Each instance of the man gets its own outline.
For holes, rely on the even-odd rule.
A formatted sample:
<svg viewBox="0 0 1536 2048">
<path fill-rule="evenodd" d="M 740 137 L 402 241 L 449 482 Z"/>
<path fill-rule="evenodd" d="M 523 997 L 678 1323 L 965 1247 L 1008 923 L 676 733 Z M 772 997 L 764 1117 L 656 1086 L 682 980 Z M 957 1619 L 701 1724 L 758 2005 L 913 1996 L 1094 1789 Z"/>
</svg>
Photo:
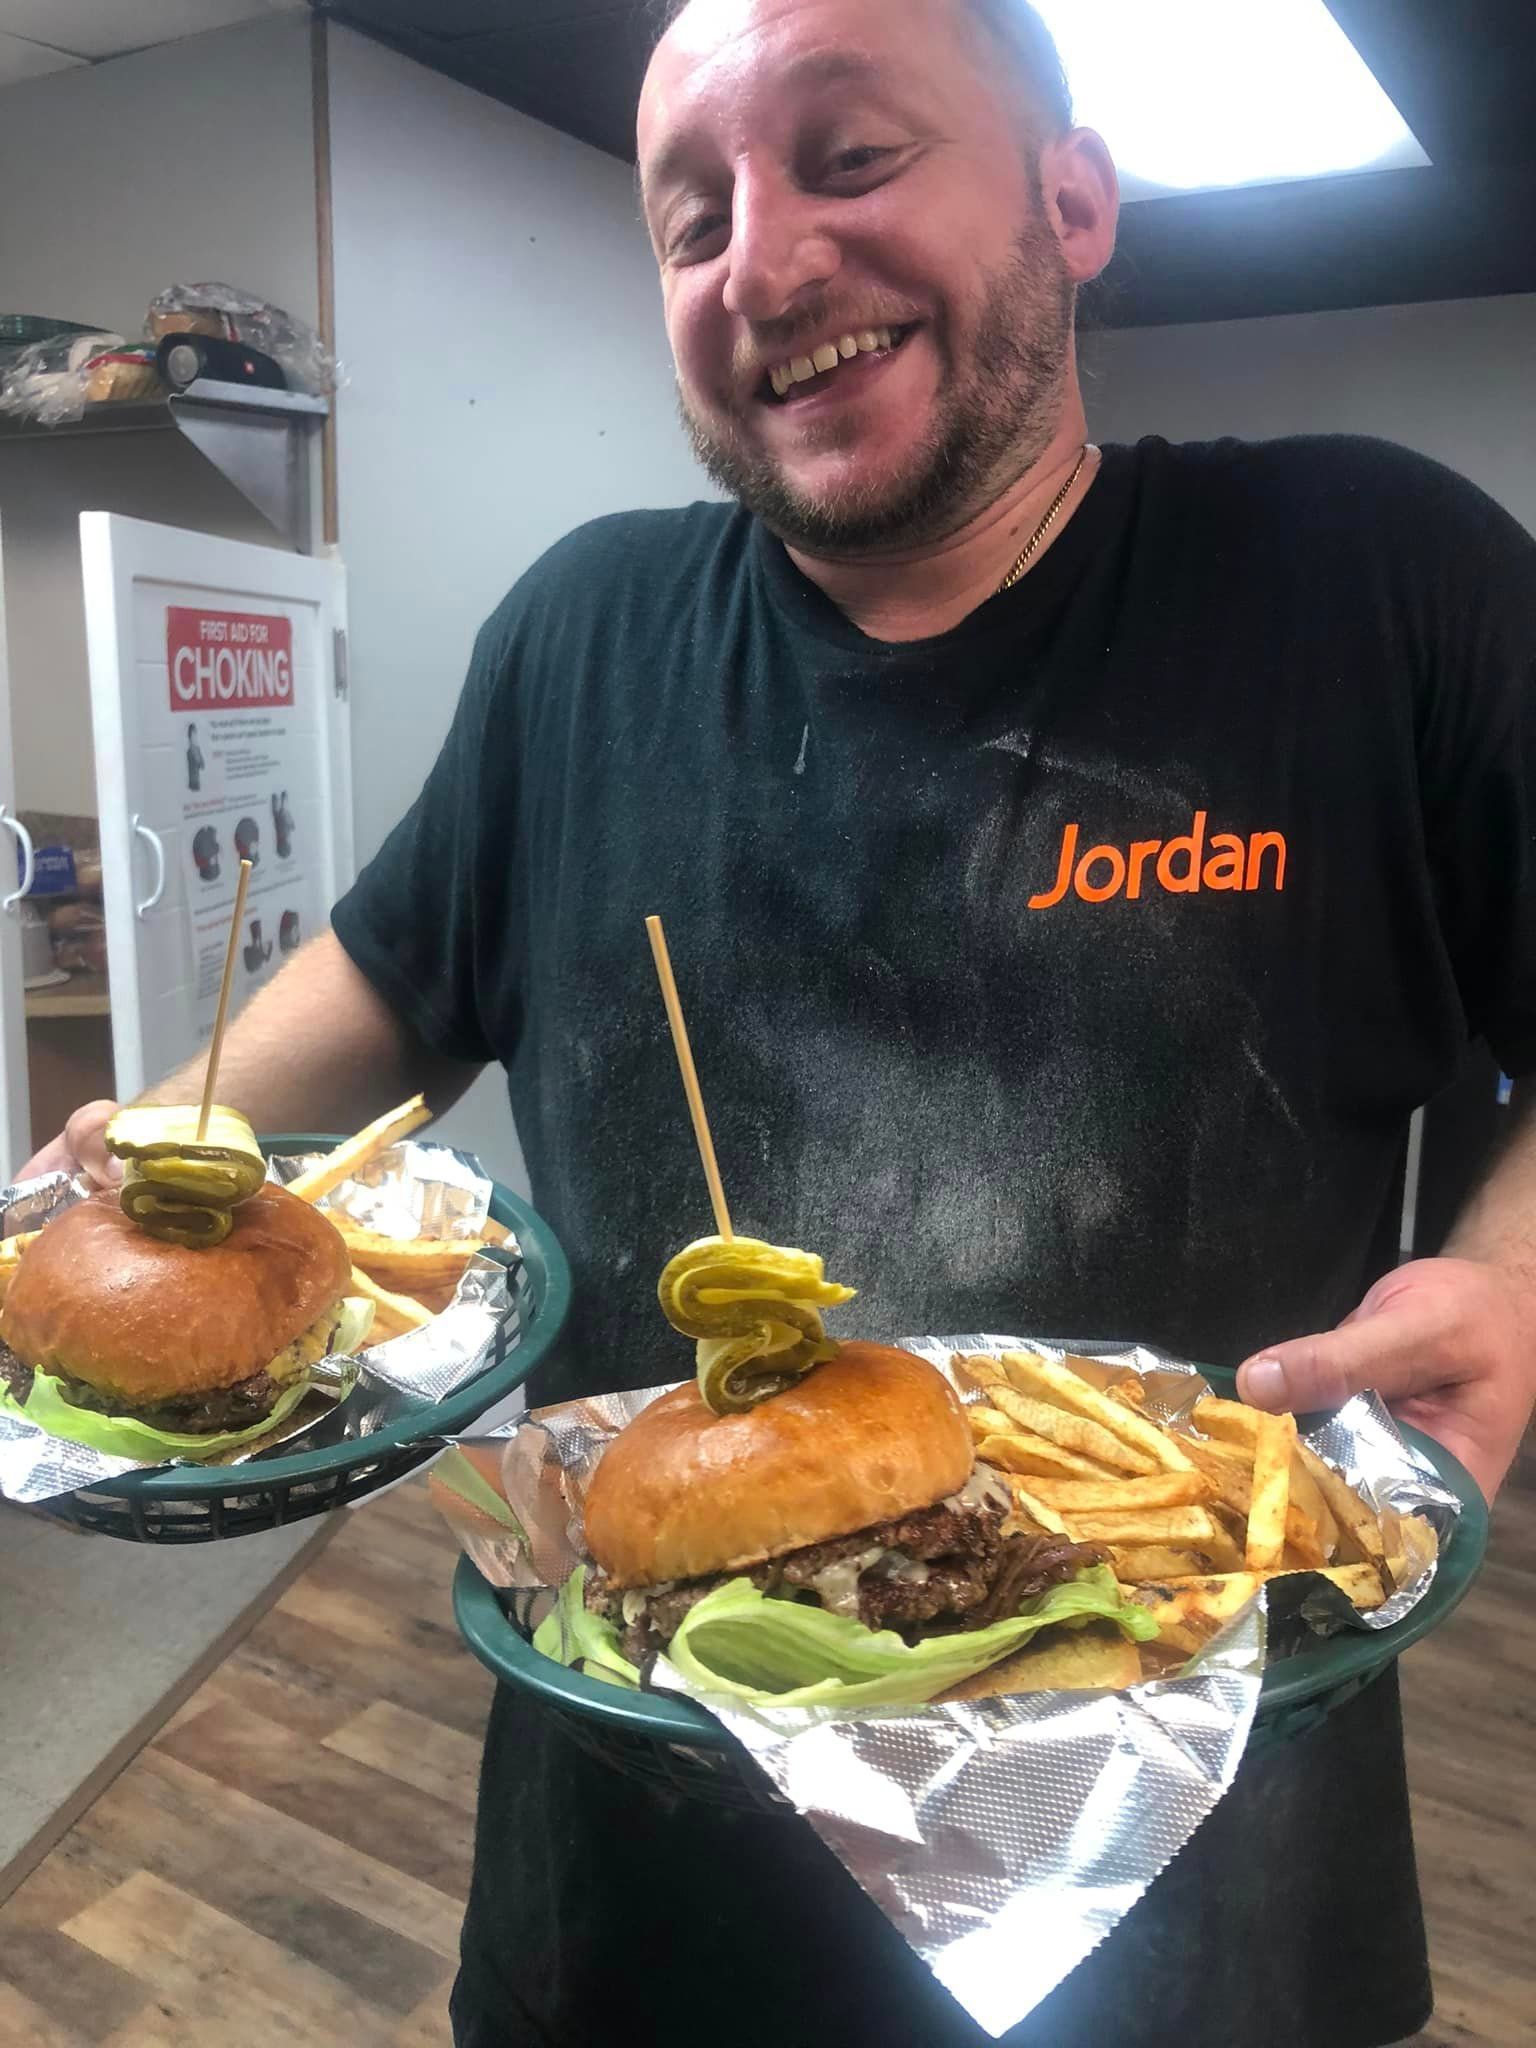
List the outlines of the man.
<svg viewBox="0 0 1536 2048">
<path fill-rule="evenodd" d="M 665 914 L 738 1226 L 816 1249 L 861 1295 L 840 1326 L 871 1337 L 981 1329 L 1135 1334 L 1207 1359 L 1244 1359 L 1250 1398 L 1309 1407 L 1376 1384 L 1497 1487 L 1530 1413 L 1532 1141 L 1510 1151 L 1442 1257 L 1389 1276 L 1393 1183 L 1408 1115 L 1450 1074 L 1469 1031 L 1487 1035 L 1515 1074 L 1536 1052 L 1530 689 L 1536 547 L 1474 489 L 1420 459 L 1363 442 L 1090 449 L 1073 355 L 1074 296 L 1112 254 L 1118 190 L 1103 144 L 1077 129 L 1048 39 L 1027 9 L 990 0 L 692 0 L 658 46 L 640 109 L 639 160 L 685 418 L 703 461 L 740 502 L 598 522 L 559 545 L 485 627 L 451 736 L 420 800 L 316 941 L 228 1035 L 225 1090 L 268 1129 L 350 1122 L 418 1086 L 442 1105 L 488 1060 L 503 1061 L 538 1203 L 570 1250 L 578 1284 L 569 1339 L 539 1398 L 685 1376 L 689 1361 L 653 1302 L 664 1257 L 709 1225 L 640 921 Z M 983 2039 L 806 1828 L 658 1797 L 590 1758 L 541 1712 L 503 1691 L 493 1709 L 455 2027 L 459 2045 L 719 2042 L 941 2048 Z M 1373 2048 L 1413 2033 L 1430 2007 L 1391 1677 L 1282 1751 L 1250 1760 L 1225 1803 L 1099 1951 L 1008 2039 L 1033 2048 Z M 99 1158 L 99 1106 L 48 1157 Z"/>
</svg>

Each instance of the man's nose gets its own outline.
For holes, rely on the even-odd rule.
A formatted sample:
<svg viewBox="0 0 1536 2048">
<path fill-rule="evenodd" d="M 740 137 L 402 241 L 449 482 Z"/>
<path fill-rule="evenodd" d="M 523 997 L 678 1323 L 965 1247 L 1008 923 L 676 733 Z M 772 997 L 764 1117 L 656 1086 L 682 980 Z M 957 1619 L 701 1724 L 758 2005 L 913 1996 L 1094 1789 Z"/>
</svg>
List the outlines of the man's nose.
<svg viewBox="0 0 1536 2048">
<path fill-rule="evenodd" d="M 772 322 L 794 311 L 799 298 L 827 287 L 841 266 L 837 243 L 825 228 L 824 203 L 796 189 L 789 181 L 771 174 L 740 173 L 733 200 L 732 231 L 724 299 L 727 311 L 754 323 Z"/>
</svg>

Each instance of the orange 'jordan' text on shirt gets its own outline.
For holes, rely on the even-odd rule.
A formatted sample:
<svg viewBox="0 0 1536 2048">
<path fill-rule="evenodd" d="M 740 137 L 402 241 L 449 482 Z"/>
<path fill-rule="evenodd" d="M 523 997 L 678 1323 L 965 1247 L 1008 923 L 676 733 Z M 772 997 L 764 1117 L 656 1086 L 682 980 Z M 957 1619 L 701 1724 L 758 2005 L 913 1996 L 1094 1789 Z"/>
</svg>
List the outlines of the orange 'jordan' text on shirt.
<svg viewBox="0 0 1536 2048">
<path fill-rule="evenodd" d="M 1152 883 L 1168 894 L 1195 894 L 1203 890 L 1256 892 L 1268 886 L 1277 892 L 1284 890 L 1288 852 L 1286 838 L 1277 831 L 1256 832 L 1245 838 L 1233 833 L 1216 833 L 1207 840 L 1207 811 L 1196 811 L 1190 833 L 1164 841 L 1153 839 L 1134 842 L 1125 850 L 1103 843 L 1079 853 L 1080 827 L 1075 821 L 1064 828 L 1056 875 L 1048 890 L 1029 899 L 1030 910 L 1047 910 L 1062 902 L 1071 890 L 1085 903 L 1102 904 L 1121 895 L 1137 900 Z"/>
</svg>

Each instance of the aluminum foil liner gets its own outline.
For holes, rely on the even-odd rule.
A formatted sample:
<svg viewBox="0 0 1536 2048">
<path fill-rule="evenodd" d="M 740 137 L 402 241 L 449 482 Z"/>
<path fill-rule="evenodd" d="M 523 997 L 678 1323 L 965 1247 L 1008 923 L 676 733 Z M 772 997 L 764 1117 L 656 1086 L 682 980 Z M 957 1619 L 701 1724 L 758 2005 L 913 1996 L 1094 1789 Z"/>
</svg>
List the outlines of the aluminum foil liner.
<svg viewBox="0 0 1536 2048">
<path fill-rule="evenodd" d="M 1029 2014 L 1094 1950 L 1187 1842 L 1231 1786 L 1250 1732 L 1266 1658 L 1267 1603 L 1262 1593 L 1181 1673 L 1116 1694 L 1050 1694 L 954 1703 L 853 1717 L 826 1710 L 743 1709 L 739 1702 L 694 1694 L 757 1761 L 782 1798 L 803 1816 L 973 2019 L 996 2038 Z M 659 1387 L 543 1408 L 493 1433 L 504 1442 L 502 1481 L 521 1530 L 491 1535 L 463 1526 L 460 1539 L 490 1582 L 506 1587 L 551 1589 L 583 1561 L 580 1503 L 611 1437 L 667 1389 Z M 1385 1514 L 1421 1515 L 1442 1542 L 1460 1505 L 1401 1438 L 1378 1399 L 1360 1396 L 1308 1440 Z M 1105 1381 L 1127 1367 L 1144 1376 L 1147 1414 L 1187 1429 L 1193 1404 L 1212 1389 L 1192 1365 L 1147 1347 L 1098 1346 L 984 1335 L 901 1340 L 947 1373 L 968 1403 L 983 1397 L 952 1373 L 951 1356 L 1031 1349 Z M 1384 1627 L 1422 1600 L 1434 1574 L 1429 1558 L 1376 1615 L 1359 1615 L 1332 1589 L 1302 1610 L 1311 1626 Z M 659 1659 L 653 1682 L 690 1692 L 677 1672 Z M 547 1612 L 547 1595 L 519 1606 Z"/>
<path fill-rule="evenodd" d="M 384 1151 L 317 1204 L 320 1209 L 342 1214 L 358 1227 L 403 1240 L 424 1236 L 445 1239 L 477 1238 L 488 1217 L 493 1185 L 473 1156 L 431 1143 L 406 1140 Z M 269 1177 L 285 1185 L 319 1162 L 323 1154 L 289 1155 L 269 1161 Z"/>
<path fill-rule="evenodd" d="M 355 1361 L 329 1360 L 316 1374 L 318 1391 L 299 1404 L 287 1422 L 259 1445 L 220 1463 L 256 1466 L 269 1450 L 305 1450 L 358 1440 L 432 1406 L 460 1388 L 519 1339 L 516 1280 L 521 1257 L 516 1242 L 471 1258 L 451 1305 L 423 1328 L 366 1349 Z M 396 1236 L 476 1237 L 487 1217 L 492 1185 L 473 1156 L 443 1146 L 409 1142 L 396 1146 L 332 1193 L 321 1206 L 347 1215 L 363 1227 Z M 27 1505 L 88 1488 L 142 1467 L 133 1461 L 55 1438 L 7 1410 L 0 1410 L 0 1497 Z M 0 1239 L 43 1227 L 91 1192 L 85 1184 L 59 1172 L 0 1189 Z M 286 1183 L 321 1155 L 276 1158 L 269 1163 L 269 1178 Z"/>
</svg>

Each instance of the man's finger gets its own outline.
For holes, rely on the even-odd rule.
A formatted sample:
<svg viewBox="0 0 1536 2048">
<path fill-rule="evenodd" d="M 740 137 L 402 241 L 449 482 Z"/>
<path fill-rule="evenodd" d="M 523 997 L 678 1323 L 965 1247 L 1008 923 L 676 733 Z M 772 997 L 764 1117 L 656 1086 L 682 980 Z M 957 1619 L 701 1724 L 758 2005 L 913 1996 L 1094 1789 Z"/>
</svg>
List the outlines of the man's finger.
<svg viewBox="0 0 1536 2048">
<path fill-rule="evenodd" d="M 1379 1314 L 1322 1334 L 1268 1347 L 1242 1365 L 1237 1379 L 1240 1398 L 1252 1406 L 1272 1412 L 1305 1412 L 1337 1408 L 1361 1391 L 1374 1390 L 1390 1401 L 1426 1391 L 1443 1383 L 1445 1376 L 1415 1317 Z"/>
<path fill-rule="evenodd" d="M 50 1172 L 81 1173 L 98 1187 L 115 1187 L 122 1178 L 121 1164 L 107 1153 L 104 1142 L 105 1128 L 119 1105 L 112 1101 L 97 1100 L 72 1113 L 64 1131 L 44 1146 L 18 1171 L 17 1180 L 28 1180 Z"/>
<path fill-rule="evenodd" d="M 99 1187 L 115 1187 L 122 1179 L 122 1165 L 106 1151 L 104 1140 L 105 1129 L 119 1106 L 114 1101 L 98 1100 L 85 1105 L 71 1116 L 66 1126 L 65 1139 L 69 1150 L 82 1172 Z"/>
</svg>

